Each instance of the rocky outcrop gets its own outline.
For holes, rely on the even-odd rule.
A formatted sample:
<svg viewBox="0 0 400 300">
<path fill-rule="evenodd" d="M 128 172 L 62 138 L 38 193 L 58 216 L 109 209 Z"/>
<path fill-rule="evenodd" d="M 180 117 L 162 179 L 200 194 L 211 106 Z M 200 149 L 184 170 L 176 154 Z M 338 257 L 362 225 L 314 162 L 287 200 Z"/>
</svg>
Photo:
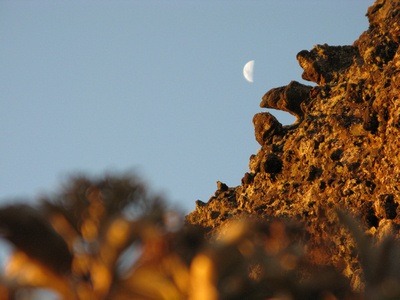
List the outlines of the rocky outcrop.
<svg viewBox="0 0 400 300">
<path fill-rule="evenodd" d="M 275 88 L 269 91 L 264 95 L 260 104 L 260 107 L 267 108 L 271 108 L 280 110 L 285 111 L 290 113 L 298 118 L 298 120 L 304 117 L 304 111 L 302 110 L 302 106 L 307 104 L 310 99 L 310 91 L 313 87 L 301 84 L 295 81 L 292 81 L 286 86 Z"/>
<path fill-rule="evenodd" d="M 351 66 L 354 60 L 358 55 L 358 49 L 353 46 L 330 46 L 326 44 L 322 45 L 318 45 L 310 51 L 304 50 L 297 54 L 297 60 L 304 71 L 301 77 L 305 80 L 312 81 L 319 85 L 323 85 L 336 82 L 344 71 Z"/>
<path fill-rule="evenodd" d="M 261 102 L 261 107 L 283 110 L 297 116 L 296 126 L 283 126 L 271 114 L 264 112 L 256 114 L 253 119 L 256 139 L 261 146 L 258 152 L 250 157 L 249 170 L 244 176 L 240 186 L 219 188 L 211 200 L 198 206 L 186 219 L 188 223 L 199 225 L 212 231 L 230 219 L 245 214 L 257 215 L 265 218 L 276 217 L 295 219 L 305 224 L 310 237 L 307 244 L 314 262 L 333 265 L 351 279 L 355 288 L 361 287 L 359 265 L 354 254 L 354 242 L 340 223 L 336 213 L 338 209 L 348 211 L 362 220 L 365 231 L 379 240 L 389 234 L 399 237 L 400 219 L 400 61 L 400 2 L 396 0 L 379 0 L 368 9 L 369 28 L 350 46 L 317 45 L 310 51 L 304 50 L 298 53 L 297 59 L 304 71 L 302 78 L 318 84 L 312 87 L 293 81 L 286 86 L 275 88 L 267 92 Z"/>
</svg>

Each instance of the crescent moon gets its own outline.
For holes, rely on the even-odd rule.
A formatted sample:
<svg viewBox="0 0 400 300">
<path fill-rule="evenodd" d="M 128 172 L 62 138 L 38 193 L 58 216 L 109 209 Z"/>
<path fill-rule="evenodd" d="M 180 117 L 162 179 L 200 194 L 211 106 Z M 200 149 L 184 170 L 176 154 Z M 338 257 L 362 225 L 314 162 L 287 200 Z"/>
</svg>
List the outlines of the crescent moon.
<svg viewBox="0 0 400 300">
<path fill-rule="evenodd" d="M 254 60 L 250 60 L 252 61 L 247 62 L 244 67 L 243 70 L 243 75 L 246 80 L 251 83 L 253 83 L 254 64 Z"/>
</svg>

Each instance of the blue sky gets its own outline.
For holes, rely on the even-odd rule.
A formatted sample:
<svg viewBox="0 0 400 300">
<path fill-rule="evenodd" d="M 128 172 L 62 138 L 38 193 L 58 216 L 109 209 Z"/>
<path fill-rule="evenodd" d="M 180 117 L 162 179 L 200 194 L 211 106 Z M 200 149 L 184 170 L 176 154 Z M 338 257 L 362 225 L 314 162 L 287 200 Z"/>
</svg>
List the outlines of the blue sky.
<svg viewBox="0 0 400 300">
<path fill-rule="evenodd" d="M 365 14 L 373 0 L 305 1 L 38 1 L 0 1 L 0 187 L 0 201 L 31 200 L 44 193 L 55 191 L 69 175 L 79 172 L 95 175 L 133 170 L 145 180 L 153 192 L 162 194 L 185 211 L 193 210 L 196 199 L 206 201 L 215 192 L 217 179 L 235 187 L 248 169 L 249 157 L 261 147 L 254 140 L 253 115 L 264 110 L 259 107 L 261 97 L 271 88 L 288 84 L 292 80 L 301 81 L 301 70 L 295 58 L 298 52 L 318 44 L 340 45 L 351 44 L 369 26 Z M 245 63 L 255 59 L 254 83 L 249 83 L 243 78 L 242 69 Z M 284 125 L 293 122 L 293 118 L 283 113 L 273 112 Z"/>
</svg>

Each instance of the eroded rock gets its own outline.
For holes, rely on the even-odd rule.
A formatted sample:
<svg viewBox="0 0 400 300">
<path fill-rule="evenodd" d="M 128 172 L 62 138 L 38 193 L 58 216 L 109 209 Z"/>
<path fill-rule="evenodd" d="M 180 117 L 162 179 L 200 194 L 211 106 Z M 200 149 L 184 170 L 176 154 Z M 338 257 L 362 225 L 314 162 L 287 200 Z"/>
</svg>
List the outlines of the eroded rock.
<svg viewBox="0 0 400 300">
<path fill-rule="evenodd" d="M 253 118 L 253 122 L 255 130 L 255 137 L 257 141 L 261 146 L 270 140 L 273 135 L 280 134 L 283 132 L 282 124 L 271 114 L 266 112 L 256 114 Z"/>
<path fill-rule="evenodd" d="M 302 103 L 307 103 L 310 99 L 310 91 L 312 87 L 298 83 L 297 81 L 291 81 L 288 85 L 272 89 L 264 95 L 259 107 L 276 109 L 288 112 L 293 115 L 297 117 L 298 119 L 302 118 L 304 114 L 301 108 Z"/>
<path fill-rule="evenodd" d="M 291 218 L 303 222 L 309 235 L 308 248 L 311 259 L 317 262 L 334 266 L 341 270 L 352 280 L 354 289 L 363 284 L 358 260 L 354 253 L 354 241 L 344 229 L 337 216 L 337 209 L 346 210 L 359 218 L 372 237 L 379 239 L 388 234 L 400 238 L 400 94 L 400 2 L 396 0 L 378 0 L 368 11 L 370 26 L 352 45 L 342 46 L 317 45 L 310 51 L 303 50 L 296 56 L 304 71 L 303 78 L 315 82 L 319 86 L 312 87 L 293 81 L 289 85 L 270 89 L 262 99 L 260 107 L 278 109 L 294 114 L 298 119 L 296 126 L 284 127 L 269 113 L 261 112 L 254 116 L 255 137 L 261 148 L 250 157 L 249 170 L 244 176 L 240 185 L 214 195 L 206 205 L 188 215 L 187 222 L 209 228 L 219 227 L 226 221 L 245 212 L 266 218 L 273 217 Z M 210 211 L 219 211 L 218 215 L 214 213 L 212 220 L 208 215 Z M 343 262 L 347 266 L 343 271 Z"/>
<path fill-rule="evenodd" d="M 304 71 L 301 77 L 305 80 L 311 81 L 321 85 L 333 83 L 338 81 L 339 73 L 349 68 L 358 54 L 357 48 L 352 46 L 330 46 L 325 44 L 315 46 L 311 51 L 303 50 L 297 54 L 297 60 Z"/>
</svg>

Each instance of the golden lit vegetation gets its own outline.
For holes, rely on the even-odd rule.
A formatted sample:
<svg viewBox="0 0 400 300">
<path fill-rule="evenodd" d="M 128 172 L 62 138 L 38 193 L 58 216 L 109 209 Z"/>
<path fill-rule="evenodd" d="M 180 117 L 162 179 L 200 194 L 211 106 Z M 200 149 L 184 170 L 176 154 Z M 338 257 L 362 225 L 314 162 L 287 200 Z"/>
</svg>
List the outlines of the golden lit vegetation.
<svg viewBox="0 0 400 300">
<path fill-rule="evenodd" d="M 353 219 L 344 213 L 338 213 L 342 223 L 352 232 L 358 246 L 357 250 L 364 273 L 363 290 L 353 292 L 346 277 L 331 267 L 316 264 L 309 260 L 306 246 L 307 236 L 301 226 L 293 221 L 276 219 L 266 220 L 249 216 L 236 218 L 226 223 L 211 235 L 206 233 L 202 228 L 183 223 L 183 215 L 167 208 L 161 199 L 148 194 L 137 178 L 131 175 L 105 177 L 99 181 L 81 177 L 72 179 L 62 192 L 49 198 L 43 199 L 37 207 L 22 205 L 7 206 L 0 210 L 0 225 L 2 236 L 15 246 L 2 275 L 0 293 L 4 299 L 28 299 L 43 289 L 51 291 L 64 299 L 275 299 L 400 299 L 400 247 L 397 241 L 389 237 L 377 245 L 366 237 Z"/>
</svg>

